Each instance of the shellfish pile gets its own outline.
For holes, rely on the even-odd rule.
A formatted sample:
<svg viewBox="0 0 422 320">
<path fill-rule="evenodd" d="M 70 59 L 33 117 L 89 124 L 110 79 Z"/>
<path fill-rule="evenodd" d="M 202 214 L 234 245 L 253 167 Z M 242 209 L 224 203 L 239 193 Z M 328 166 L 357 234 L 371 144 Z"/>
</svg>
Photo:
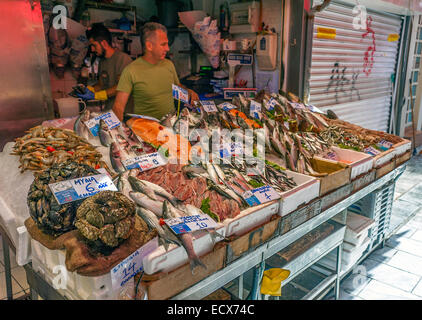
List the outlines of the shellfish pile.
<svg viewBox="0 0 422 320">
<path fill-rule="evenodd" d="M 120 192 L 108 191 L 102 191 L 87 199 L 78 207 L 76 215 L 75 225 L 81 234 L 87 241 L 90 246 L 96 251 L 106 254 L 116 247 L 131 235 L 134 226 L 135 210 L 135 204 Z"/>
<path fill-rule="evenodd" d="M 44 127 L 40 125 L 28 130 L 24 136 L 16 139 L 12 154 L 19 156 L 20 166 L 21 172 L 31 170 L 40 173 L 49 168 L 54 164 L 63 163 L 69 160 L 88 165 L 93 168 L 103 167 L 109 170 L 105 162 L 101 160 L 102 156 L 90 143 L 80 137 L 71 130 L 51 127 Z"/>
<path fill-rule="evenodd" d="M 27 202 L 29 209 L 30 215 L 37 225 L 40 230 L 49 235 L 57 236 L 73 229 L 76 212 L 77 207 L 81 204 L 82 200 L 79 200 L 61 205 L 57 202 L 48 185 L 51 183 L 77 178 L 89 175 L 98 174 L 96 170 L 85 164 L 78 164 L 77 162 L 70 161 L 52 165 L 52 167 L 37 175 L 30 187 L 27 198 Z"/>
</svg>

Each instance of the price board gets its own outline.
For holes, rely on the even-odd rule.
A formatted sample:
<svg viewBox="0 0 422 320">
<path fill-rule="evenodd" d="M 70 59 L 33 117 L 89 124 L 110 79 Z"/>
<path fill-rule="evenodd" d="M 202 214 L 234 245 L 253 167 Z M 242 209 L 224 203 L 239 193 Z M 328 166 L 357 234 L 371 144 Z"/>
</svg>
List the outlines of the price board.
<svg viewBox="0 0 422 320">
<path fill-rule="evenodd" d="M 205 214 L 201 214 L 197 215 L 189 216 L 185 216 L 169 219 L 165 219 L 164 221 L 175 234 L 180 234 L 184 233 L 193 232 L 199 230 L 214 228 L 216 228 L 218 225 L 212 218 Z"/>
<path fill-rule="evenodd" d="M 122 163 L 125 167 L 128 170 L 138 168 L 141 172 L 144 171 L 152 169 L 167 164 L 167 159 L 163 157 L 160 153 L 156 152 L 144 155 L 135 157 L 127 160 L 122 161 Z"/>
<path fill-rule="evenodd" d="M 243 195 L 243 197 L 250 206 L 254 206 L 258 205 L 275 200 L 280 198 L 280 196 L 271 186 L 267 185 L 245 192 Z"/>
<path fill-rule="evenodd" d="M 112 191 L 118 191 L 116 187 L 110 178 L 107 174 L 99 174 L 68 180 L 66 180 L 50 184 L 49 183 L 49 187 L 56 199 L 59 204 L 63 204 L 86 198 L 92 196 L 101 191 L 109 190 Z"/>
<path fill-rule="evenodd" d="M 203 108 L 207 113 L 211 113 L 216 112 L 218 111 L 216 105 L 214 101 L 210 100 L 201 100 L 200 102 Z"/>
</svg>

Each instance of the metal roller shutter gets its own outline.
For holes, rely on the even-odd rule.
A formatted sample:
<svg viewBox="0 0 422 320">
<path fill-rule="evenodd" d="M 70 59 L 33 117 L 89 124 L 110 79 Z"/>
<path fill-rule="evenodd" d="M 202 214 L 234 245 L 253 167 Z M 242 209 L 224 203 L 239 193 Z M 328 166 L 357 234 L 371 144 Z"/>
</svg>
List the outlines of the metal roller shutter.
<svg viewBox="0 0 422 320">
<path fill-rule="evenodd" d="M 309 81 L 309 103 L 318 107 L 323 110 L 331 109 L 342 119 L 356 124 L 366 128 L 384 131 L 388 131 L 388 126 L 393 88 L 391 77 L 395 72 L 399 46 L 398 36 L 401 32 L 402 21 L 399 16 L 385 15 L 367 10 L 368 21 L 366 30 L 354 30 L 353 25 L 353 20 L 356 15 L 352 12 L 353 7 L 337 3 L 331 3 L 327 8 L 315 16 L 313 34 L 312 57 Z"/>
</svg>

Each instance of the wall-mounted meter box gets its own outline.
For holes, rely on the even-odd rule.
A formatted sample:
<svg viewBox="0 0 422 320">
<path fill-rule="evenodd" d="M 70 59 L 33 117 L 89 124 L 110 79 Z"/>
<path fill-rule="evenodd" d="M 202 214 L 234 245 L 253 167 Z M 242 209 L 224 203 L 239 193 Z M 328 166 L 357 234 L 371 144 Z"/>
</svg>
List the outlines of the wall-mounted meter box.
<svg viewBox="0 0 422 320">
<path fill-rule="evenodd" d="M 273 70 L 276 68 L 276 64 L 277 56 L 276 58 L 277 50 L 277 34 L 267 34 L 263 35 L 258 35 L 256 45 L 256 57 L 259 70 Z"/>
<path fill-rule="evenodd" d="M 259 26 L 259 3 L 256 1 L 247 2 L 235 3 L 230 4 L 230 28 L 229 32 L 233 34 L 238 33 L 254 33 L 258 32 Z"/>
</svg>

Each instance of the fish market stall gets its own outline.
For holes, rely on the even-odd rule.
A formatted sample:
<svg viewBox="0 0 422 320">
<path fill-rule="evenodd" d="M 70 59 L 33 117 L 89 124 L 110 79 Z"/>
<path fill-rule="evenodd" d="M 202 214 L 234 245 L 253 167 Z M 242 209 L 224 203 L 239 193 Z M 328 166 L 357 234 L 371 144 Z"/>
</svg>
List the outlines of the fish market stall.
<svg viewBox="0 0 422 320">
<path fill-rule="evenodd" d="M 254 269 L 254 285 L 248 293 L 258 299 L 260 275 L 267 264 L 291 271 L 283 286 L 333 250 L 337 250 L 337 264 L 335 270 L 307 298 L 314 298 L 332 285 L 338 288 L 341 266 L 341 251 L 345 227 L 332 219 L 356 202 L 394 181 L 404 169 L 405 156 L 411 146 L 407 141 L 398 137 L 364 129 L 340 120 L 334 120 L 282 95 L 260 93 L 256 98 L 235 97 L 228 103 L 215 104 L 212 110 L 199 103 L 193 107 L 175 111 L 158 120 L 134 116 L 124 123 L 117 120 L 113 112 L 93 112 L 85 109 L 78 117 L 47 122 L 31 129 L 23 136 L 7 144 L 0 156 L 2 160 L 0 187 L 1 225 L 8 233 L 15 247 L 18 265 L 25 265 L 31 289 L 44 297 L 61 297 L 69 299 L 201 299 L 236 280 L 238 288 L 243 286 L 243 275 Z M 371 243 L 371 250 L 383 242 L 383 233 Z M 257 103 L 261 108 L 257 118 L 254 109 Z M 65 280 L 57 276 L 58 270 L 66 275 Z M 240 291 L 235 294 L 232 289 L 232 296 L 245 297 Z"/>
</svg>

